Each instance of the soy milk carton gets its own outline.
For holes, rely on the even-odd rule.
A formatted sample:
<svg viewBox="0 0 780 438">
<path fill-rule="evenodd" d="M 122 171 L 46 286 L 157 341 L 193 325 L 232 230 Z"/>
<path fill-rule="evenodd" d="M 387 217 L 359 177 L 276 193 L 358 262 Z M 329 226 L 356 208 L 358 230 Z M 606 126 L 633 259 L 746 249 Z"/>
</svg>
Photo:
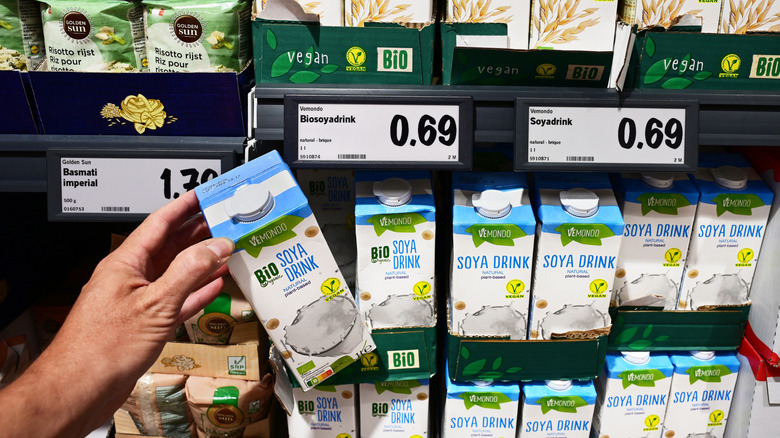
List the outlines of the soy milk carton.
<svg viewBox="0 0 780 438">
<path fill-rule="evenodd" d="M 277 152 L 271 152 L 234 169 L 196 188 L 200 205 L 213 236 L 230 238 L 236 243 L 236 252 L 228 263 L 232 275 L 249 302 L 301 387 L 308 390 L 350 364 L 363 354 L 375 349 L 375 345 L 333 257 L 302 191 Z"/>
<path fill-rule="evenodd" d="M 521 173 L 469 173 L 453 173 L 453 251 L 451 271 L 451 290 L 450 303 L 451 327 L 460 334 L 466 336 L 496 335 L 508 336 L 512 339 L 526 339 L 531 280 L 531 271 L 536 221 L 531 207 L 526 176 Z"/>
<path fill-rule="evenodd" d="M 429 399 L 430 383 L 428 379 L 422 380 L 412 380 L 369 383 L 363 383 L 359 385 L 360 397 L 360 437 L 365 438 L 392 437 L 396 436 L 404 438 L 416 436 L 423 438 L 428 437 L 429 423 Z"/>
<path fill-rule="evenodd" d="M 446 396 L 442 420 L 441 433 L 442 438 L 470 438 L 475 436 L 492 438 L 509 437 L 515 437 L 517 428 L 520 391 L 518 383 L 492 382 L 455 382 L 449 378 L 448 367 L 445 363 L 446 377 Z"/>
<path fill-rule="evenodd" d="M 729 411 L 740 365 L 736 355 L 730 352 L 699 352 L 688 354 L 676 354 L 670 356 L 674 369 L 670 396 L 663 427 L 665 437 L 723 437 L 729 415 Z"/>
<path fill-rule="evenodd" d="M 435 326 L 435 286 L 434 281 L 435 259 L 435 209 L 430 172 L 378 172 L 358 171 L 356 175 L 356 207 L 357 267 L 356 284 L 361 315 L 374 328 L 421 326 Z"/>
<path fill-rule="evenodd" d="M 523 385 L 522 423 L 519 438 L 588 438 L 591 432 L 596 396 L 596 391 L 591 380 L 585 382 L 558 380 L 556 381 L 534 382 Z"/>
<path fill-rule="evenodd" d="M 759 257 L 763 237 L 774 195 L 741 154 L 700 154 L 699 170 L 694 176 L 694 181 L 701 194 L 680 291 L 678 310 L 695 310 L 708 305 L 741 305 L 747 302 L 754 271 Z"/>
<path fill-rule="evenodd" d="M 660 438 L 672 381 L 673 366 L 666 354 L 643 352 L 626 352 L 621 354 L 607 353 L 604 371 L 599 377 L 598 398 L 594 420 L 594 437 L 650 438 Z"/>
<path fill-rule="evenodd" d="M 287 418 L 289 438 L 309 438 L 330 437 L 353 438 L 357 437 L 357 387 L 353 384 L 346 385 L 319 385 L 310 391 L 306 392 L 299 388 L 293 388 L 294 406 L 293 412 Z"/>
<path fill-rule="evenodd" d="M 611 321 L 608 313 L 611 287 L 610 282 L 614 279 L 617 259 L 624 227 L 624 223 L 607 175 L 602 173 L 574 174 L 556 174 L 541 172 L 535 174 L 536 184 L 534 195 L 536 212 L 541 224 L 537 228 L 537 245 L 530 315 L 529 340 L 551 339 L 554 334 L 564 334 L 573 332 L 600 333 L 607 331 Z"/>
<path fill-rule="evenodd" d="M 621 205 L 625 226 L 612 291 L 613 306 L 655 306 L 670 310 L 676 309 L 678 291 L 688 251 L 693 222 L 698 202 L 699 194 L 687 175 L 680 173 L 626 174 L 616 175 L 615 182 L 617 196 Z"/>
</svg>

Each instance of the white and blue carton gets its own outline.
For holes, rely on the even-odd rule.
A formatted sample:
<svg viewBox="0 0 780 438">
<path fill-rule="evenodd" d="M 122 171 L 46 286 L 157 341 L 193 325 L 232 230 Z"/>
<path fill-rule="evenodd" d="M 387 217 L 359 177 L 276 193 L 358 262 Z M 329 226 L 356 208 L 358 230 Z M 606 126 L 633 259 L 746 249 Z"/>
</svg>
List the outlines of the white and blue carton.
<svg viewBox="0 0 780 438">
<path fill-rule="evenodd" d="M 676 310 L 679 288 L 687 256 L 692 229 L 700 193 L 685 173 L 625 173 L 614 175 L 613 181 L 625 223 L 625 227 L 612 288 L 612 306 L 643 306 L 662 307 L 667 310 Z"/>
<path fill-rule="evenodd" d="M 664 436 L 676 436 L 680 437 L 697 436 L 723 437 L 726 427 L 740 365 L 739 361 L 733 352 L 696 351 L 683 354 L 674 354 L 669 357 L 674 365 L 674 372 L 666 414 L 663 424 Z"/>
<path fill-rule="evenodd" d="M 196 188 L 201 208 L 213 236 L 230 238 L 236 243 L 236 251 L 228 263 L 231 274 L 251 305 L 293 375 L 303 389 L 307 390 L 320 383 L 376 347 L 368 329 L 362 320 L 353 297 L 323 236 L 305 196 L 278 153 L 274 151 L 246 163 Z"/>
<path fill-rule="evenodd" d="M 464 336 L 500 336 L 515 340 L 527 338 L 528 309 L 530 298 L 536 221 L 530 201 L 528 182 L 525 174 L 512 172 L 470 173 L 453 173 L 452 179 L 453 193 L 453 228 L 450 303 L 451 328 L 457 333 Z"/>
<path fill-rule="evenodd" d="M 624 222 L 607 173 L 562 173 L 540 172 L 535 174 L 534 207 L 540 224 L 537 228 L 537 238 L 528 340 L 548 340 L 557 337 L 590 337 L 608 333 L 610 325 L 609 314 L 611 283 L 614 279 L 624 226 Z"/>
<path fill-rule="evenodd" d="M 549 381 L 536 381 L 523 384 L 523 398 L 521 418 L 521 425 L 519 433 L 519 438 L 586 438 L 590 436 L 597 394 L 592 381 L 553 380 Z"/>
<path fill-rule="evenodd" d="M 441 433 L 441 438 L 468 438 L 476 436 L 490 438 L 515 437 L 517 432 L 520 397 L 520 388 L 517 383 L 499 382 L 455 382 L 448 377 L 450 373 L 446 372 L 446 396 L 442 418 Z M 449 370 L 447 365 L 444 370 Z"/>
<path fill-rule="evenodd" d="M 623 353 L 608 353 L 603 373 L 599 376 L 598 397 L 594 419 L 594 436 L 601 437 L 648 438 L 660 438 L 668 401 L 674 367 L 666 354 L 645 352 L 627 352 Z"/>
<path fill-rule="evenodd" d="M 749 303 L 749 293 L 756 265 L 759 259 L 761 247 L 774 195 L 771 190 L 741 154 L 700 154 L 699 169 L 692 179 L 701 194 L 694 224 L 694 232 L 691 237 L 689 252 L 680 289 L 679 310 L 697 310 L 705 306 L 744 305 Z"/>
<path fill-rule="evenodd" d="M 355 211 L 357 250 L 357 263 L 356 284 L 360 313 L 372 328 L 431 327 L 436 323 L 435 258 L 436 213 L 430 172 L 422 171 L 392 172 L 382 171 L 357 171 L 355 177 L 356 206 Z"/>
</svg>

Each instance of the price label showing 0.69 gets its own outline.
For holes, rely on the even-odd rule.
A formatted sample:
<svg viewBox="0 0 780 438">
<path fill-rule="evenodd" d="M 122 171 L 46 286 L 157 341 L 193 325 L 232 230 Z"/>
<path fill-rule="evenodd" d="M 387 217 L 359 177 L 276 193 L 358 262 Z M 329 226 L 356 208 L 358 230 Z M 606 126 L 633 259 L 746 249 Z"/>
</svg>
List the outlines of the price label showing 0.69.
<svg viewBox="0 0 780 438">
<path fill-rule="evenodd" d="M 672 169 L 685 167 L 691 150 L 697 149 L 687 123 L 687 108 L 594 107 L 581 107 L 530 105 L 527 109 L 527 162 L 529 166 L 551 164 L 571 165 L 575 164 L 600 165 L 655 165 Z"/>
<path fill-rule="evenodd" d="M 441 164 L 452 167 L 462 165 L 464 140 L 472 138 L 471 115 L 471 102 L 468 100 L 468 116 L 464 117 L 464 100 L 438 98 L 432 103 L 427 99 L 381 99 L 342 103 L 302 99 L 285 108 L 292 111 L 286 117 L 285 155 L 287 160 L 303 167 L 319 163 L 348 164 L 359 168 L 364 163 L 379 164 L 387 163 L 426 164 Z M 287 133 L 289 124 L 293 125 Z"/>
<path fill-rule="evenodd" d="M 73 214 L 148 214 L 197 186 L 221 174 L 222 164 L 221 159 L 127 158 L 59 157 L 60 169 L 61 207 L 62 213 Z"/>
</svg>

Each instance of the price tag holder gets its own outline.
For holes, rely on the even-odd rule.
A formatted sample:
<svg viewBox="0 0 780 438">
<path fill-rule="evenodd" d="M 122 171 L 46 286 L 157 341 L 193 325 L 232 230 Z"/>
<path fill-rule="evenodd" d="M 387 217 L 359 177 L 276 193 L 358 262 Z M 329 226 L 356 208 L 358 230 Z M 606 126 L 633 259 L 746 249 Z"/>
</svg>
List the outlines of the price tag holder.
<svg viewBox="0 0 780 438">
<path fill-rule="evenodd" d="M 385 96 L 310 96 L 286 95 L 284 104 L 285 118 L 284 154 L 286 163 L 298 168 L 361 168 L 467 170 L 472 166 L 473 128 L 473 99 L 469 97 Z"/>
<path fill-rule="evenodd" d="M 141 221 L 149 214 L 186 192 L 232 168 L 237 164 L 235 154 L 231 151 L 189 151 L 185 150 L 165 151 L 155 151 L 133 150 L 127 151 L 84 149 L 49 149 L 47 153 L 48 193 L 48 220 L 95 221 Z"/>
<path fill-rule="evenodd" d="M 515 170 L 572 170 L 607 171 L 666 171 L 695 172 L 698 164 L 698 101 L 657 101 L 647 100 L 618 102 L 613 99 L 606 100 L 552 99 L 516 100 L 516 125 Z"/>
</svg>

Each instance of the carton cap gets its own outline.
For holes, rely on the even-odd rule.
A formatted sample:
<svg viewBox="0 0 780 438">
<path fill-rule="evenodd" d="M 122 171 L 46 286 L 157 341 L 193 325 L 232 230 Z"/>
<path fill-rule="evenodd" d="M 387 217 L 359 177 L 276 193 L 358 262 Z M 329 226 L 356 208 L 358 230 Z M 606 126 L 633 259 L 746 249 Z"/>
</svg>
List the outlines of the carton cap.
<svg viewBox="0 0 780 438">
<path fill-rule="evenodd" d="M 707 361 L 711 360 L 715 358 L 715 352 L 713 351 L 691 351 L 690 355 L 699 360 Z"/>
<path fill-rule="evenodd" d="M 664 189 L 668 189 L 672 187 L 674 182 L 674 173 L 641 173 L 641 178 L 644 183 L 654 188 Z"/>
<path fill-rule="evenodd" d="M 373 193 L 378 199 L 380 203 L 389 206 L 399 206 L 407 204 L 411 200 L 412 194 L 412 189 L 411 185 L 407 180 L 399 178 L 389 178 L 382 181 L 376 181 L 373 185 Z"/>
<path fill-rule="evenodd" d="M 241 222 L 251 222 L 261 218 L 270 212 L 274 205 L 274 201 L 273 197 L 267 188 L 260 184 L 245 184 L 238 188 L 231 197 L 225 202 L 224 206 L 225 210 L 229 217 Z"/>
<path fill-rule="evenodd" d="M 479 214 L 488 218 L 497 219 L 506 216 L 511 210 L 511 202 L 509 196 L 505 193 L 501 191 L 493 189 L 473 194 L 472 198 L 472 202 Z"/>
<path fill-rule="evenodd" d="M 599 204 L 599 198 L 597 194 L 590 190 L 582 188 L 574 188 L 560 192 L 560 200 L 566 212 L 576 217 L 589 217 L 594 215 L 598 212 Z"/>
<path fill-rule="evenodd" d="M 711 169 L 712 174 L 715 182 L 722 187 L 729 189 L 744 189 L 747 185 L 748 177 L 746 172 L 738 167 L 726 165 Z"/>
<path fill-rule="evenodd" d="M 621 352 L 623 357 L 628 363 L 636 365 L 642 365 L 648 363 L 650 360 L 650 354 L 647 350 L 642 352 Z"/>
<path fill-rule="evenodd" d="M 547 387 L 556 391 L 564 391 L 572 387 L 572 382 L 569 380 L 546 380 L 545 383 Z"/>
</svg>

